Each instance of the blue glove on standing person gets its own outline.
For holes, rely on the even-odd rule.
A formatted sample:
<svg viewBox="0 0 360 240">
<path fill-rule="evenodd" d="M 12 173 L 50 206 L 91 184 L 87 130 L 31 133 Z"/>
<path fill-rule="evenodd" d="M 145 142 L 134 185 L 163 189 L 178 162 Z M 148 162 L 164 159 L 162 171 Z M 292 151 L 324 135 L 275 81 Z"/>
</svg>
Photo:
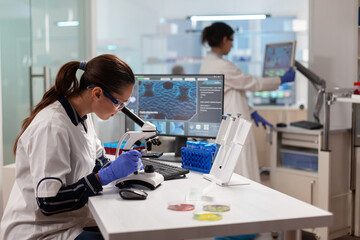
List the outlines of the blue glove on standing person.
<svg viewBox="0 0 360 240">
<path fill-rule="evenodd" d="M 295 79 L 295 72 L 292 67 L 290 67 L 281 78 L 281 84 L 289 82 L 293 82 Z"/>
<path fill-rule="evenodd" d="M 98 172 L 99 179 L 102 185 L 106 185 L 111 182 L 118 179 L 123 178 L 134 172 L 138 171 L 138 164 L 142 155 L 139 151 L 135 150 L 129 150 L 131 151 L 124 152 L 114 161 L 107 167 L 102 169 Z"/>
<path fill-rule="evenodd" d="M 260 116 L 257 112 L 258 111 L 254 111 L 251 115 L 251 116 L 254 120 L 255 123 L 257 127 L 259 126 L 259 122 L 262 123 L 262 124 L 264 128 L 265 129 L 266 129 L 266 125 L 267 125 L 272 128 L 273 128 L 273 125 L 272 124 L 268 122 Z"/>
</svg>

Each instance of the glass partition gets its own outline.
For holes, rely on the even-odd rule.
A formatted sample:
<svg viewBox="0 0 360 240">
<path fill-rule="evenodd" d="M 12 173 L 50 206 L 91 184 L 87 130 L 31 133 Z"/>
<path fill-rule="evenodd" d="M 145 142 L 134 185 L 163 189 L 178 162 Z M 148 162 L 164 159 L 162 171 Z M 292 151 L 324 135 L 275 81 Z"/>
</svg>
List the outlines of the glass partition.
<svg viewBox="0 0 360 240">
<path fill-rule="evenodd" d="M 32 101 L 35 106 L 41 98 L 46 88 L 53 84 L 56 74 L 61 65 L 72 60 L 84 60 L 87 52 L 85 41 L 85 28 L 86 6 L 91 1 L 81 0 L 66 0 L 62 1 L 40 0 L 19 1 L 7 0 L 2 0 L 0 4 L 0 33 L 2 92 L 3 106 L 3 152 L 4 166 L 14 162 L 14 156 L 12 152 L 13 144 L 17 135 L 19 134 L 22 120 L 30 115 L 30 103 Z M 44 76 L 38 76 L 44 74 L 44 66 L 49 72 L 48 84 L 45 88 Z M 30 100 L 30 80 L 32 74 L 32 79 L 32 99 Z M 86 41 L 93 41 L 90 38 Z"/>
</svg>

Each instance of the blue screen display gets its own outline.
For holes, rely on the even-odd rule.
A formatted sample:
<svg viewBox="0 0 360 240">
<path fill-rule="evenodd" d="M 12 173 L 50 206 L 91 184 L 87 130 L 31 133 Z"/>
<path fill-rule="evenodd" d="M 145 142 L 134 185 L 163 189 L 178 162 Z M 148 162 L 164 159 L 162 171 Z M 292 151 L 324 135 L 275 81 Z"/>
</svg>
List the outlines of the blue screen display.
<svg viewBox="0 0 360 240">
<path fill-rule="evenodd" d="M 268 44 L 266 47 L 264 60 L 264 64 L 263 77 L 283 76 L 286 71 L 288 70 L 291 65 L 293 61 L 293 54 L 294 42 L 286 42 L 288 43 L 276 44 Z"/>
<path fill-rule="evenodd" d="M 160 135 L 202 137 L 215 138 L 219 129 L 223 112 L 224 79 L 224 75 L 208 75 L 196 74 L 192 75 L 188 74 L 184 75 L 156 75 L 149 74 L 145 75 L 135 75 L 136 81 L 128 108 L 145 121 L 149 121 L 155 125 Z M 135 124 L 132 120 L 126 118 L 126 130 L 140 130 L 140 127 Z"/>
</svg>

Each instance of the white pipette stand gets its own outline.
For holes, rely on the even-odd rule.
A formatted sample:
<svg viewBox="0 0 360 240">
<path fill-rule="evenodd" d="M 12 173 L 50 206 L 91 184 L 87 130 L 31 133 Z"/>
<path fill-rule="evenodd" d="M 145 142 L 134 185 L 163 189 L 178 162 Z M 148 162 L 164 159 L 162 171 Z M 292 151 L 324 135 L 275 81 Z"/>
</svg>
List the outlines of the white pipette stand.
<svg viewBox="0 0 360 240">
<path fill-rule="evenodd" d="M 230 115 L 223 117 L 217 137 L 215 141 L 216 144 L 220 145 L 219 149 L 212 167 L 210 173 L 203 176 L 207 180 L 215 182 L 219 185 L 223 186 L 236 185 L 249 184 L 249 182 L 243 180 L 243 178 L 236 178 L 236 175 L 232 175 L 246 140 L 251 128 L 251 122 L 241 118 L 239 114 L 237 117 L 233 117 Z"/>
</svg>

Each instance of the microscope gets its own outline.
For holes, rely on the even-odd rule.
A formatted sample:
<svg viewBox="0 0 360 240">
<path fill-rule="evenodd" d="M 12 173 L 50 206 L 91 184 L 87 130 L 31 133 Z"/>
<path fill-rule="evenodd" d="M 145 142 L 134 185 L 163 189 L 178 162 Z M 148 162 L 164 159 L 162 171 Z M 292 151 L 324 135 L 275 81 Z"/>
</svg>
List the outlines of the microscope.
<svg viewBox="0 0 360 240">
<path fill-rule="evenodd" d="M 157 131 L 155 125 L 149 122 L 145 122 L 135 114 L 126 107 L 123 107 L 121 111 L 133 121 L 138 125 L 141 127 L 141 131 L 129 131 L 127 132 L 120 138 L 119 143 L 117 147 L 116 153 L 116 157 L 118 157 L 118 154 L 120 149 L 123 142 L 126 141 L 126 142 L 122 150 L 127 151 L 131 150 L 134 146 L 135 145 L 140 146 L 141 142 L 140 139 L 145 139 L 148 152 L 149 151 L 151 150 L 153 144 L 159 146 L 161 143 L 158 136 L 157 135 Z"/>
<path fill-rule="evenodd" d="M 159 146 L 161 143 L 157 135 L 157 131 L 155 125 L 149 122 L 145 122 L 135 114 L 126 107 L 122 108 L 122 112 L 137 124 L 141 127 L 141 131 L 129 131 L 124 134 L 120 139 L 117 147 L 116 154 L 117 159 L 119 152 L 123 142 L 125 142 L 124 146 L 121 151 L 128 151 L 132 149 L 135 145 L 140 146 L 141 142 L 141 139 L 145 139 L 147 148 L 147 150 L 151 150 L 152 144 Z M 160 174 L 154 171 L 153 166 L 149 165 L 144 166 L 144 170 L 133 173 L 126 177 L 120 179 L 115 182 L 115 185 L 120 188 L 126 188 L 138 185 L 146 187 L 153 190 L 157 187 L 164 181 L 164 177 Z"/>
</svg>

